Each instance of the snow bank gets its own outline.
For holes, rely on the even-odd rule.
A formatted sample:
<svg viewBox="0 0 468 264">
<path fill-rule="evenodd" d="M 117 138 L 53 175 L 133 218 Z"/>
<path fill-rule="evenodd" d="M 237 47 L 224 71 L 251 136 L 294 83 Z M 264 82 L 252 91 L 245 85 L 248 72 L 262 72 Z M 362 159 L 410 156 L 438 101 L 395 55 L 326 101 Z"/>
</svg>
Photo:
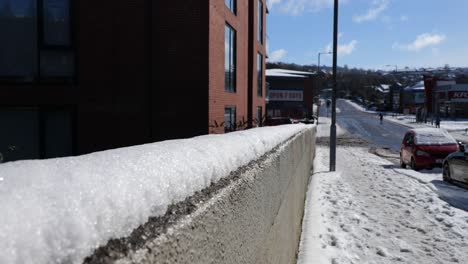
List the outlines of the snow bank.
<svg viewBox="0 0 468 264">
<path fill-rule="evenodd" d="M 167 206 L 183 199 L 219 180 L 238 168 L 261 156 L 292 136 L 311 127 L 307 125 L 297 124 L 274 127 L 260 128 L 223 135 L 209 135 L 191 139 L 168 141 L 95 153 L 82 156 L 58 159 L 21 161 L 8 163 L 0 165 L 0 210 L 2 214 L 0 221 L 0 263 L 79 263 L 97 247 L 104 244 L 111 238 L 128 236 L 133 229 L 146 222 L 149 216 L 159 216 L 165 213 Z"/>
</svg>

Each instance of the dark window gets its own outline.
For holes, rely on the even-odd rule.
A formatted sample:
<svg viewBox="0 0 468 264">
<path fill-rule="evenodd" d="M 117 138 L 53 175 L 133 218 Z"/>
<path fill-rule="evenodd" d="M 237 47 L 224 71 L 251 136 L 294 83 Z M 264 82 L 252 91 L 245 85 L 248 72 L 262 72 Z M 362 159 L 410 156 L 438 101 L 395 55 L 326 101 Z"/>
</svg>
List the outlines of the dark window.
<svg viewBox="0 0 468 264">
<path fill-rule="evenodd" d="M 236 33 L 234 29 L 226 23 L 225 30 L 225 91 L 236 92 Z"/>
<path fill-rule="evenodd" d="M 258 31 L 257 29 L 258 37 L 258 41 L 263 44 L 263 5 L 262 1 L 258 0 L 258 16 L 257 14 L 258 22 Z"/>
<path fill-rule="evenodd" d="M 12 82 L 29 83 L 36 81 L 48 80 L 71 81 L 74 74 L 74 56 L 72 48 L 71 17 L 71 0 L 0 0 L 0 80 Z"/>
<path fill-rule="evenodd" d="M 70 0 L 43 0 L 43 40 L 44 45 L 55 46 L 71 46 L 71 37 L 70 26 L 71 22 L 70 17 Z"/>
<path fill-rule="evenodd" d="M 263 94 L 263 57 L 259 52 L 257 55 L 257 94 L 258 96 L 262 96 Z"/>
<path fill-rule="evenodd" d="M 231 132 L 236 130 L 236 107 L 230 106 L 229 107 L 225 107 L 225 114 L 224 119 L 225 132 Z"/>
<path fill-rule="evenodd" d="M 225 4 L 232 13 L 236 14 L 237 10 L 236 9 L 237 0 L 225 0 Z"/>
<path fill-rule="evenodd" d="M 71 112 L 67 110 L 50 110 L 34 108 L 13 108 L 9 109 L 0 109 L 0 123 L 3 129 L 0 129 L 0 162 L 12 161 L 26 159 L 51 158 L 68 156 L 73 155 L 72 116 Z"/>
<path fill-rule="evenodd" d="M 262 107 L 258 106 L 257 109 L 257 124 L 259 127 L 263 126 L 263 114 Z"/>
</svg>

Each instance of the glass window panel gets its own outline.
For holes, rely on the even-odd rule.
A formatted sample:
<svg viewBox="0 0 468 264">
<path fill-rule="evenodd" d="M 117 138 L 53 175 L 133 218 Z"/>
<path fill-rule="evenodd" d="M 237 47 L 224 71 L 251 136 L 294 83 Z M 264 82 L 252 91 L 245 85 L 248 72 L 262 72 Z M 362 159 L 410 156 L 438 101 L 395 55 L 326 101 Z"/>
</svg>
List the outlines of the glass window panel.
<svg viewBox="0 0 468 264">
<path fill-rule="evenodd" d="M 50 112 L 44 112 L 44 136 L 45 158 L 52 158 L 70 156 L 73 154 L 72 135 L 72 120 L 70 112 L 60 111 L 52 111 Z"/>
<path fill-rule="evenodd" d="M 229 108 L 225 108 L 224 121 L 225 132 L 229 132 L 230 131 L 231 117 L 231 109 Z"/>
<path fill-rule="evenodd" d="M 0 122 L 2 129 L 0 129 L 0 152 L 4 163 L 5 162 L 26 159 L 36 159 L 40 157 L 39 150 L 39 129 L 38 112 L 33 109 L 0 109 Z"/>
<path fill-rule="evenodd" d="M 5 79 L 23 82 L 32 82 L 37 73 L 37 33 L 36 4 L 36 0 L 0 0 L 0 79 Z"/>
<path fill-rule="evenodd" d="M 44 14 L 44 44 L 48 45 L 69 46 L 71 42 L 70 39 L 70 0 L 43 0 L 44 6 L 43 10 Z"/>
<path fill-rule="evenodd" d="M 262 1 L 259 0 L 258 3 L 258 16 L 257 14 L 258 22 L 258 31 L 257 29 L 258 37 L 258 41 L 261 43 L 263 43 L 263 5 Z"/>
<path fill-rule="evenodd" d="M 236 2 L 238 1 L 234 0 L 225 0 L 225 4 L 232 13 L 236 14 Z"/>
<path fill-rule="evenodd" d="M 236 34 L 235 30 L 228 25 L 226 25 L 225 28 L 225 90 L 235 92 L 236 88 Z"/>
<path fill-rule="evenodd" d="M 59 77 L 72 77 L 74 72 L 74 58 L 72 52 L 68 51 L 41 51 L 40 70 L 42 78 Z"/>
<path fill-rule="evenodd" d="M 225 132 L 229 132 L 237 130 L 236 129 L 236 108 L 234 107 L 226 107 L 225 110 L 224 120 L 225 122 L 224 124 L 225 128 Z"/>
<path fill-rule="evenodd" d="M 230 45 L 230 29 L 227 25 L 225 28 L 225 89 L 228 90 L 230 89 Z"/>
<path fill-rule="evenodd" d="M 263 58 L 261 54 L 259 53 L 257 56 L 257 94 L 258 96 L 262 96 L 263 92 Z"/>
<path fill-rule="evenodd" d="M 230 72 L 231 78 L 230 76 L 231 82 L 231 90 L 233 91 L 237 90 L 235 88 L 235 82 L 236 78 L 235 73 L 236 68 L 235 61 L 235 51 L 236 45 L 235 47 L 236 34 L 235 32 L 231 27 L 230 51 Z"/>
</svg>

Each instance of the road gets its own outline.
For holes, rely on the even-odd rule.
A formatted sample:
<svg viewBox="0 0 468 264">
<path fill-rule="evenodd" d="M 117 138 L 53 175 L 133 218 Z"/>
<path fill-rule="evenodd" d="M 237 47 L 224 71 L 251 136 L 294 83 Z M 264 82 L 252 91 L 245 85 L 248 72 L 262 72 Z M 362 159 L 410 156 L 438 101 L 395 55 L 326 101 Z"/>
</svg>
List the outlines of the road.
<svg viewBox="0 0 468 264">
<path fill-rule="evenodd" d="M 337 106 L 338 110 L 337 119 L 338 125 L 345 129 L 349 134 L 360 137 L 380 147 L 386 147 L 398 152 L 404 135 L 408 129 L 407 127 L 384 120 L 381 125 L 377 115 L 360 111 L 348 103 L 344 100 L 337 100 Z M 326 113 L 326 109 L 323 109 L 322 113 Z"/>
</svg>

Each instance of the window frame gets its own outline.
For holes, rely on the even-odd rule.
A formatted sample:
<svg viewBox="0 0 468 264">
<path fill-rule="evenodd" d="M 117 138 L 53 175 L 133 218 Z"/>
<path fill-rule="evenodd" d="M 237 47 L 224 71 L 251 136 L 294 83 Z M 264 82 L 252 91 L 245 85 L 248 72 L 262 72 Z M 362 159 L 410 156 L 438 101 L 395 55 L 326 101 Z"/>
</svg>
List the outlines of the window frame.
<svg viewBox="0 0 468 264">
<path fill-rule="evenodd" d="M 56 112 L 61 112 L 69 114 L 70 119 L 71 153 L 69 156 L 64 156 L 62 157 L 76 156 L 78 153 L 78 142 L 76 130 L 77 124 L 77 110 L 76 106 L 72 105 L 58 105 L 54 106 L 34 105 L 20 105 L 18 106 L 0 106 L 0 111 L 28 111 L 32 112 L 36 115 L 38 128 L 37 126 L 38 153 L 38 159 L 47 159 L 54 158 L 47 155 L 46 134 L 45 135 L 46 123 L 46 114 Z"/>
<path fill-rule="evenodd" d="M 226 41 L 227 32 L 229 32 L 229 45 L 225 44 L 224 57 L 225 61 L 227 56 L 226 51 L 229 52 L 229 72 L 228 70 L 229 76 L 229 84 L 225 78 L 224 85 L 224 91 L 232 93 L 236 93 L 237 89 L 236 87 L 237 85 L 237 32 L 230 24 L 226 22 L 225 25 L 225 43 Z M 226 60 L 224 64 L 225 77 L 226 79 Z M 228 51 L 226 49 L 228 46 Z"/>
<path fill-rule="evenodd" d="M 46 0 L 35 0 L 36 4 L 36 19 L 35 24 L 37 37 L 36 40 L 36 53 L 35 68 L 36 72 L 34 78 L 30 81 L 17 81 L 16 79 L 5 76 L 0 73 L 0 84 L 3 84 L 19 86 L 40 85 L 44 84 L 51 85 L 77 84 L 77 55 L 76 40 L 76 24 L 75 20 L 76 2 L 75 0 L 65 0 L 69 2 L 69 22 L 68 26 L 70 33 L 70 41 L 69 45 L 51 45 L 45 43 L 45 17 L 44 13 L 45 9 L 44 5 Z M 71 52 L 73 60 L 72 65 L 73 70 L 71 76 L 44 77 L 41 73 L 41 56 L 43 52 Z"/>
</svg>

